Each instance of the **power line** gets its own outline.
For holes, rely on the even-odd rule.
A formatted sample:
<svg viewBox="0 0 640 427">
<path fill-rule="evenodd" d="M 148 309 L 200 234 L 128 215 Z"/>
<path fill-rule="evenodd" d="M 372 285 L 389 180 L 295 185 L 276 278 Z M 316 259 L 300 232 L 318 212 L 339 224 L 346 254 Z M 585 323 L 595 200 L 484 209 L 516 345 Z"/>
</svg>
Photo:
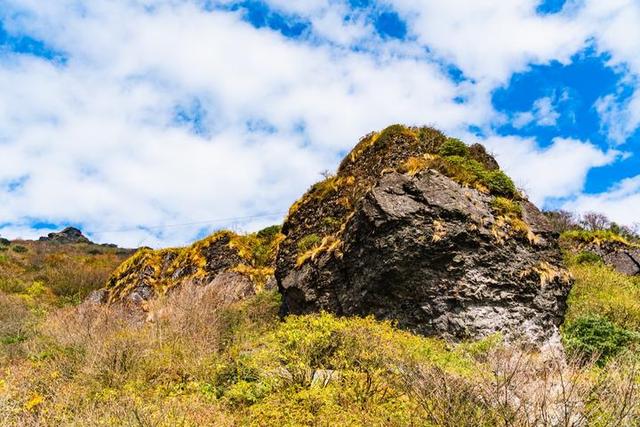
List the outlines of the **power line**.
<svg viewBox="0 0 640 427">
<path fill-rule="evenodd" d="M 184 227 L 189 226 L 214 224 L 224 222 L 232 222 L 252 219 L 272 217 L 283 215 L 287 212 L 276 212 L 270 213 L 241 217 L 220 218 L 203 221 L 185 223 L 156 225 L 151 226 L 139 225 L 134 227 L 122 228 L 115 230 L 103 230 L 91 231 L 91 234 L 102 233 L 114 233 L 135 231 L 142 230 L 162 229 Z"/>
</svg>

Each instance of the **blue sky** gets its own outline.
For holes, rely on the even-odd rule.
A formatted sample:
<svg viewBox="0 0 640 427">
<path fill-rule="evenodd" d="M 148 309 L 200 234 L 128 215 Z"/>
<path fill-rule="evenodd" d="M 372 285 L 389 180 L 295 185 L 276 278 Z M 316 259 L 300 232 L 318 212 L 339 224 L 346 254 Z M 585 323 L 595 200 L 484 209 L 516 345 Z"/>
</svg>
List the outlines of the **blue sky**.
<svg viewBox="0 0 640 427">
<path fill-rule="evenodd" d="M 244 0 L 119 0 L 63 0 L 45 3 L 34 0 L 0 0 L 0 236 L 32 238 L 66 225 L 80 226 L 95 240 L 131 246 L 181 245 L 223 226 L 248 231 L 281 220 L 289 205 L 325 170 L 331 170 L 362 135 L 397 122 L 413 125 L 433 125 L 468 142 L 483 142 L 535 203 L 542 207 L 604 212 L 616 221 L 630 225 L 640 220 L 640 3 L 633 0 L 514 0 L 442 1 L 432 0 Z"/>
</svg>

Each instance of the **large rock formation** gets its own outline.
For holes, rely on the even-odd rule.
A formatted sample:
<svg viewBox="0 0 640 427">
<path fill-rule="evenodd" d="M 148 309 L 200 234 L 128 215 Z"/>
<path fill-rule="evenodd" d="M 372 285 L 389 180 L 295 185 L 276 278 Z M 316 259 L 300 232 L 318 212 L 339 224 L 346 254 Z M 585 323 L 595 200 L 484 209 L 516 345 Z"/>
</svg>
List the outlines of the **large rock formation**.
<svg viewBox="0 0 640 427">
<path fill-rule="evenodd" d="M 188 247 L 157 250 L 145 248 L 141 249 L 115 271 L 110 278 L 105 288 L 91 296 L 94 302 L 126 302 L 141 303 L 155 296 L 164 294 L 169 290 L 186 284 L 193 285 L 223 287 L 228 294 L 246 296 L 252 294 L 261 287 L 275 286 L 273 277 L 275 252 L 281 236 L 279 232 L 280 227 L 274 226 L 253 234 L 239 235 L 229 231 L 220 231 Z"/>
<path fill-rule="evenodd" d="M 510 179 L 500 171 L 494 159 L 479 145 L 469 147 L 430 128 L 408 128 L 396 125 L 363 138 L 341 164 L 337 174 L 313 186 L 291 209 L 282 231 L 285 236 L 278 251 L 276 276 L 283 299 L 282 313 L 295 314 L 323 310 L 343 315 L 373 315 L 381 319 L 393 319 L 402 327 L 427 335 L 437 335 L 452 339 L 477 338 L 501 331 L 508 338 L 539 344 L 553 336 L 563 318 L 566 298 L 572 283 L 569 273 L 564 269 L 556 237 L 543 215 L 516 190 Z"/>
</svg>

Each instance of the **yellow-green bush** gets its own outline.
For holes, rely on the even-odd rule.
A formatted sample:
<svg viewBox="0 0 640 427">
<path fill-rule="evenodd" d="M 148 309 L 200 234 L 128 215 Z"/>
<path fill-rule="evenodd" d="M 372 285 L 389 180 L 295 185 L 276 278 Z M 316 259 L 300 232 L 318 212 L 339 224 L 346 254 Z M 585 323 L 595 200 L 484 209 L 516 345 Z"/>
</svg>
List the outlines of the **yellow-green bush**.
<svg viewBox="0 0 640 427">
<path fill-rule="evenodd" d="M 570 271 L 576 279 L 568 299 L 568 307 L 565 322 L 570 323 L 584 316 L 596 315 L 605 317 L 618 326 L 635 331 L 640 331 L 640 286 L 638 279 L 619 273 L 604 264 L 574 264 L 570 266 Z"/>
</svg>

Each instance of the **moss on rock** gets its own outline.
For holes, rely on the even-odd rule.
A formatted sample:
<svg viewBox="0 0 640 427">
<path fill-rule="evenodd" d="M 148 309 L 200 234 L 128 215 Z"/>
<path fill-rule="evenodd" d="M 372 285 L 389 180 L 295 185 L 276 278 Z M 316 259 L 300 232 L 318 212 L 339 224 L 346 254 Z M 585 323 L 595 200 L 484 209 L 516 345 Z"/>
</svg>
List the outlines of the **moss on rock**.
<svg viewBox="0 0 640 427">
<path fill-rule="evenodd" d="M 242 235 L 226 230 L 219 231 L 187 247 L 156 250 L 145 248 L 141 249 L 115 271 L 107 283 L 106 288 L 109 302 L 119 301 L 131 296 L 133 292 L 144 289 L 144 300 L 147 296 L 164 294 L 171 288 L 187 283 L 204 284 L 209 282 L 218 274 L 225 271 L 233 271 L 244 275 L 250 279 L 256 288 L 262 288 L 273 274 L 273 268 L 277 247 L 283 237 L 278 226 L 273 226 L 255 233 Z"/>
</svg>

